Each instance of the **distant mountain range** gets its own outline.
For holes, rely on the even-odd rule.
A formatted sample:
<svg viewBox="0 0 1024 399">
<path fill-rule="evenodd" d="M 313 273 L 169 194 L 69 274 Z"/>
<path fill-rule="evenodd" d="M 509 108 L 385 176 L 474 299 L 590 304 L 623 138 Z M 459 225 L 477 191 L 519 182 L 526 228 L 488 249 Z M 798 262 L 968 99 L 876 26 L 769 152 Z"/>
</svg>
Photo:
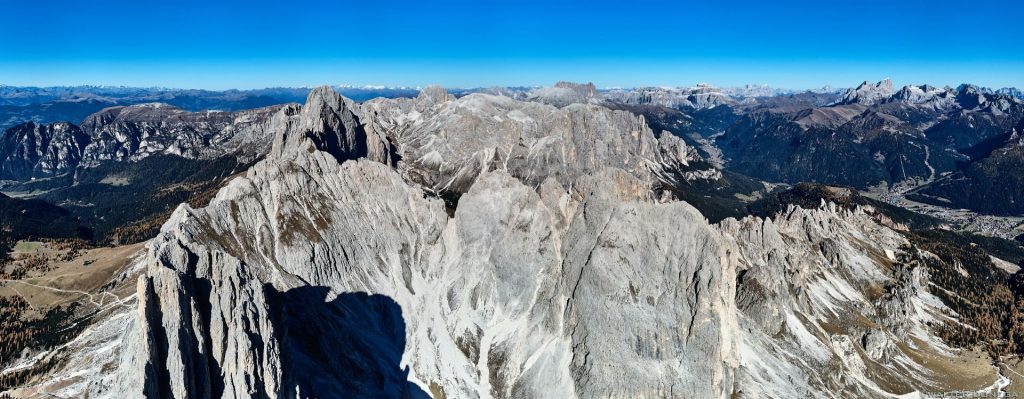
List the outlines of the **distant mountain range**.
<svg viewBox="0 0 1024 399">
<path fill-rule="evenodd" d="M 0 85 L 0 129 L 23 122 L 50 123 L 60 121 L 78 123 L 88 116 L 106 107 L 151 103 L 162 103 L 190 111 L 216 110 L 221 111 L 235 111 L 304 101 L 311 88 L 272 88 L 252 90 L 227 90 L 223 91 L 176 89 L 91 86 L 53 87 L 20 87 Z M 337 90 L 358 101 L 379 97 L 415 96 L 418 92 L 416 88 L 364 86 L 337 86 Z"/>
<path fill-rule="evenodd" d="M 864 188 L 882 183 L 892 184 L 909 180 L 928 181 L 957 169 L 957 162 L 966 160 L 965 151 L 989 138 L 1006 133 L 1024 114 L 1024 102 L 1015 97 L 981 90 L 973 86 L 939 89 L 927 86 L 909 86 L 895 92 L 889 81 L 864 85 L 845 93 L 839 102 L 819 107 L 773 107 L 744 114 L 717 140 L 736 171 L 767 180 L 793 183 L 807 181 L 846 185 Z"/>
<path fill-rule="evenodd" d="M 174 106 L 189 111 L 217 110 L 222 111 L 235 111 L 289 103 L 302 103 L 311 89 L 307 87 L 286 87 L 246 90 L 217 90 L 95 86 L 24 87 L 0 85 L 0 130 L 28 120 L 39 123 L 65 122 L 78 123 L 87 116 L 106 107 L 158 102 Z M 703 84 L 691 87 L 667 88 L 654 87 L 629 89 L 593 87 L 594 95 L 626 103 L 660 101 L 661 105 L 672 106 L 668 99 L 674 98 L 685 103 L 696 101 L 698 107 L 736 102 L 746 99 L 799 95 L 809 93 L 825 94 L 846 92 L 848 90 L 828 87 L 815 90 L 795 90 L 775 88 L 765 85 L 747 85 L 739 87 L 719 88 Z M 416 96 L 421 88 L 377 86 L 333 86 L 339 93 L 355 101 L 363 101 L 378 97 L 391 98 Z M 502 94 L 518 98 L 551 96 L 566 88 L 556 86 L 552 88 L 519 86 L 459 89 L 455 88 L 447 90 L 453 95 L 460 96 L 472 93 Z M 986 93 L 995 93 L 1024 98 L 1024 92 L 1015 88 L 1004 88 L 999 90 L 983 89 Z"/>
</svg>

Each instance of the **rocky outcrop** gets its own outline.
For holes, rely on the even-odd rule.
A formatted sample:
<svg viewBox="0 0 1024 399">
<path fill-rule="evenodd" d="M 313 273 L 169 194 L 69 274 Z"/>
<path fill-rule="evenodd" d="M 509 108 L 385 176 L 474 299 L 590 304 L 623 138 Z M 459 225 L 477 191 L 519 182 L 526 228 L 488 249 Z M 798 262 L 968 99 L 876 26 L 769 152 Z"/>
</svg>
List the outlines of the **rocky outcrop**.
<svg viewBox="0 0 1024 399">
<path fill-rule="evenodd" d="M 696 148 L 688 145 L 681 139 L 671 134 L 663 133 L 658 140 L 661 163 L 653 164 L 652 169 L 661 183 L 666 183 L 672 186 L 680 186 L 680 179 L 686 182 L 690 182 L 702 180 L 714 181 L 722 178 L 722 171 L 707 163 L 699 154 Z"/>
<path fill-rule="evenodd" d="M 956 105 L 955 95 L 949 88 L 943 89 L 928 85 L 921 85 L 919 86 L 909 85 L 904 87 L 892 95 L 888 101 L 917 105 L 928 104 L 937 111 L 947 111 Z"/>
<path fill-rule="evenodd" d="M 0 179 L 24 181 L 33 178 L 53 176 L 72 172 L 79 167 L 94 167 L 106 162 L 137 161 L 155 154 L 172 155 L 192 159 L 212 159 L 225 156 L 235 156 L 246 162 L 260 158 L 269 151 L 274 132 L 282 130 L 281 122 L 295 106 L 277 106 L 237 112 L 221 112 L 217 111 L 189 112 L 163 104 L 153 103 L 107 108 L 86 118 L 80 126 L 64 122 L 42 125 L 30 122 L 7 129 L 0 145 Z"/>
<path fill-rule="evenodd" d="M 596 87 L 593 83 L 577 83 L 562 81 L 556 83 L 553 87 L 543 87 L 530 90 L 526 95 L 527 100 L 539 102 L 559 107 L 563 107 L 572 104 L 586 104 L 597 100 L 598 93 Z"/>
<path fill-rule="evenodd" d="M 718 88 L 707 85 L 699 85 L 694 87 L 684 88 L 670 88 L 652 87 L 627 90 L 614 90 L 607 93 L 603 96 L 604 100 L 616 103 L 632 105 L 639 105 L 650 104 L 674 108 L 697 110 L 708 109 L 723 105 L 735 105 L 740 103 Z"/>
<path fill-rule="evenodd" d="M 77 126 L 67 123 L 56 123 L 48 125 L 40 125 L 30 121 L 7 130 L 0 141 L 0 180 L 24 180 L 59 175 L 73 171 L 82 157 L 84 149 L 90 142 L 90 137 Z"/>
<path fill-rule="evenodd" d="M 931 118 L 942 118 L 942 114 L 960 110 L 984 112 L 998 114 L 1013 112 L 1022 105 L 1021 100 L 1008 91 L 995 92 L 972 85 L 964 84 L 954 89 L 950 87 L 939 88 L 928 85 L 907 85 L 896 91 L 890 79 L 886 79 L 874 84 L 865 81 L 856 88 L 847 91 L 841 104 L 859 104 L 869 106 L 888 104 L 913 105 L 916 112 L 928 112 Z M 892 110 L 898 112 L 899 108 Z M 889 105 L 889 109 L 895 108 Z"/>
<path fill-rule="evenodd" d="M 488 171 L 503 170 L 529 185 L 537 186 L 550 176 L 565 187 L 580 176 L 611 166 L 624 169 L 648 181 L 647 161 L 658 158 L 656 139 L 642 117 L 623 111 L 613 111 L 597 105 L 574 104 L 561 108 L 533 102 L 517 101 L 507 97 L 475 93 L 457 99 L 422 96 L 417 99 L 375 100 L 364 105 L 364 112 L 373 125 L 372 130 L 381 133 L 397 144 L 397 152 L 401 159 L 399 169 L 412 180 L 436 191 L 465 192 L 479 176 Z"/>
<path fill-rule="evenodd" d="M 845 95 L 842 101 L 843 104 L 851 104 L 874 105 L 879 103 L 893 96 L 895 92 L 892 81 L 888 78 L 873 84 L 865 81 L 855 88 L 848 91 Z"/>
<path fill-rule="evenodd" d="M 82 128 L 93 139 L 83 155 L 83 166 L 94 166 L 102 162 L 136 160 L 155 154 L 167 154 L 190 158 L 207 159 L 232 154 L 252 158 L 265 154 L 271 138 L 273 116 L 282 109 L 278 106 L 235 112 L 206 111 L 200 112 L 189 112 L 163 104 L 152 103 L 123 107 L 108 108 L 88 117 L 82 124 Z"/>
<path fill-rule="evenodd" d="M 148 355 L 126 354 L 120 373 L 142 373 L 129 396 L 142 394 L 147 385 L 166 398 L 211 393 L 235 397 L 247 392 L 296 393 L 301 397 L 363 392 L 370 396 L 404 397 L 401 390 L 388 391 L 406 381 L 402 366 L 412 368 L 410 393 L 440 386 L 448 397 L 473 397 L 484 391 L 494 396 L 547 397 L 595 397 L 631 393 L 653 396 L 724 396 L 731 390 L 737 342 L 723 333 L 736 321 L 728 310 L 733 281 L 721 237 L 686 203 L 654 205 L 634 177 L 612 170 L 582 180 L 570 194 L 548 179 L 548 190 L 540 194 L 501 171 L 485 173 L 463 198 L 452 220 L 445 215 L 442 201 L 429 199 L 382 164 L 366 161 L 339 163 L 326 152 L 295 152 L 275 162 L 263 163 L 227 186 L 205 210 L 181 207 L 152 246 L 139 293 L 142 319 L 134 336 L 154 344 Z M 329 306 L 350 291 L 392 298 L 392 310 L 371 306 L 364 321 L 350 321 Z M 296 316 L 283 310 L 299 306 L 340 319 L 320 321 L 323 333 L 291 338 L 305 328 L 283 319 Z M 400 337 L 376 343 L 397 325 L 366 327 L 378 318 L 394 317 L 398 308 Z M 366 340 L 329 338 L 356 326 L 374 331 Z M 289 298 L 319 286 L 323 293 L 293 304 Z M 380 355 L 377 349 L 387 343 L 401 342 L 396 355 Z M 655 249 L 641 244 L 656 238 L 665 244 Z M 631 384 L 615 379 L 626 371 Z M 340 367 L 349 357 L 357 367 Z M 723 359 L 709 368 L 707 358 Z M 296 197 L 298 191 L 317 194 Z M 207 382 L 219 376 L 219 386 Z"/>
<path fill-rule="evenodd" d="M 740 250 L 735 305 L 740 313 L 741 349 L 737 388 L 741 397 L 883 397 L 935 389 L 944 372 L 940 364 L 921 360 L 923 354 L 939 353 L 939 358 L 955 358 L 956 354 L 935 336 L 930 326 L 956 316 L 926 289 L 927 271 L 901 263 L 900 257 L 908 243 L 902 235 L 877 223 L 861 209 L 845 211 L 830 203 L 811 211 L 792 206 L 773 219 L 727 220 L 720 225 L 725 233 L 735 238 Z"/>
<path fill-rule="evenodd" d="M 385 163 L 391 163 L 392 150 L 386 138 L 372 129 L 368 132 L 364 122 L 360 120 L 358 105 L 343 97 L 328 86 L 322 86 L 311 91 L 304 106 L 299 110 L 293 106 L 276 116 L 274 124 L 280 134 L 274 137 L 272 150 L 276 156 L 292 150 L 308 141 L 313 145 L 308 151 L 318 150 L 327 152 L 340 160 L 361 158 L 365 157 Z"/>
</svg>

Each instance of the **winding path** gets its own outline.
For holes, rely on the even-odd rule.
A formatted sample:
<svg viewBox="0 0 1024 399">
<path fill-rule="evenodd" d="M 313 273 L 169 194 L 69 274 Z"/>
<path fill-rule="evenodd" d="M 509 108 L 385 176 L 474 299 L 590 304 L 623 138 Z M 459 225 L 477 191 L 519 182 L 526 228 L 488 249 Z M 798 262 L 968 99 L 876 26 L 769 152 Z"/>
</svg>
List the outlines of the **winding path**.
<svg viewBox="0 0 1024 399">
<path fill-rule="evenodd" d="M 11 283 L 18 283 L 37 288 L 58 292 L 76 294 L 87 297 L 90 303 L 96 306 L 98 310 L 105 309 L 103 305 L 115 302 L 120 305 L 125 304 L 119 297 L 109 292 L 101 292 L 100 294 L 93 294 L 88 292 L 77 290 L 68 290 L 42 285 L 30 283 L 22 280 L 4 279 L 0 279 L 0 282 Z M 11 288 L 22 297 L 26 297 L 13 286 Z M 104 297 L 108 297 L 106 296 L 112 297 L 113 301 L 104 302 Z M 101 297 L 98 303 L 95 299 L 95 295 L 100 295 Z"/>
</svg>

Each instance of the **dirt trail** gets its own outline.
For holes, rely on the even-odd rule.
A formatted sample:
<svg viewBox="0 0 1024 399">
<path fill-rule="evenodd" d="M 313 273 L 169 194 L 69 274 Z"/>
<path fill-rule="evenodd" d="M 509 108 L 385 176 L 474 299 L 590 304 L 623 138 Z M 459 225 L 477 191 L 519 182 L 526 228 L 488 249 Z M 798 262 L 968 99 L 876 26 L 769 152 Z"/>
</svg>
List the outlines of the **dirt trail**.
<svg viewBox="0 0 1024 399">
<path fill-rule="evenodd" d="M 23 280 L 0 279 L 0 282 L 9 283 L 18 283 L 37 288 L 57 292 L 75 294 L 79 297 L 85 296 L 97 309 L 104 309 L 104 305 L 113 303 L 124 304 L 124 303 L 120 298 L 113 294 L 108 292 L 101 292 L 97 294 L 93 294 L 88 292 L 77 290 L 69 290 L 31 283 Z M 12 290 L 13 290 L 28 301 L 27 297 L 24 295 L 13 286 L 11 286 Z M 112 300 L 105 302 L 104 299 L 108 297 L 114 298 Z M 97 302 L 95 298 L 97 296 L 101 296 L 100 300 Z M 28 304 L 32 307 L 31 303 Z"/>
</svg>

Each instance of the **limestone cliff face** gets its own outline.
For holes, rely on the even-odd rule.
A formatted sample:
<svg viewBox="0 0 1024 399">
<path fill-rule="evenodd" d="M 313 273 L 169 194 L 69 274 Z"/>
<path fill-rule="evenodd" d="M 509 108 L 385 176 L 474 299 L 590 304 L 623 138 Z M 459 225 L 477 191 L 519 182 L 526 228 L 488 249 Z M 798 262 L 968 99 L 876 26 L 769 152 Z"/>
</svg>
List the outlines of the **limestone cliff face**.
<svg viewBox="0 0 1024 399">
<path fill-rule="evenodd" d="M 730 310 L 734 277 L 720 235 L 685 203 L 655 204 L 615 181 L 631 179 L 613 170 L 583 181 L 571 195 L 551 181 L 547 199 L 502 171 L 485 174 L 462 199 L 454 218 L 448 219 L 441 201 L 427 198 L 385 165 L 368 161 L 340 163 L 324 152 L 290 154 L 296 158 L 261 165 L 230 185 L 205 210 L 179 209 L 166 229 L 153 243 L 139 294 L 142 321 L 132 338 L 154 343 L 148 355 L 132 355 L 119 371 L 152 370 L 133 379 L 168 398 L 211 392 L 236 397 L 252 392 L 328 396 L 360 391 L 369 396 L 400 394 L 386 390 L 411 378 L 410 393 L 436 385 L 452 398 L 482 395 L 530 397 L 594 397 L 640 393 L 649 396 L 725 396 L 732 388 L 737 340 L 723 333 L 737 322 Z M 323 295 L 305 306 L 329 308 L 333 298 L 355 292 L 391 297 L 404 324 L 397 356 L 379 359 L 373 343 L 364 347 L 348 342 L 327 346 L 334 321 L 323 320 L 323 333 L 295 341 L 289 319 L 290 296 L 310 287 L 322 287 Z M 336 368 L 337 374 L 322 374 L 339 357 L 356 359 L 357 369 Z M 345 323 L 370 323 L 383 316 L 372 313 L 364 321 L 337 321 L 339 328 L 350 328 Z M 401 372 L 403 366 L 412 367 L 409 377 Z M 222 382 L 223 387 L 211 386 L 211 378 Z M 709 368 L 708 359 L 722 359 Z"/>
<path fill-rule="evenodd" d="M 434 190 L 464 193 L 483 171 L 502 169 L 529 185 L 538 185 L 549 177 L 566 186 L 582 175 L 610 167 L 623 169 L 643 179 L 648 179 L 647 161 L 658 159 L 658 143 L 643 118 L 624 111 L 613 111 L 597 105 L 572 104 L 563 108 L 532 102 L 517 101 L 507 97 L 482 94 L 472 94 L 458 99 L 422 96 L 417 99 L 375 100 L 363 106 L 378 131 L 397 142 L 401 159 L 400 170 L 412 180 Z"/>
<path fill-rule="evenodd" d="M 102 373 L 71 362 L 62 373 L 115 379 L 115 390 L 86 387 L 76 393 L 93 397 L 315 397 L 580 398 L 879 397 L 935 388 L 944 371 L 921 362 L 921 353 L 944 359 L 956 354 L 930 333 L 927 323 L 956 316 L 921 288 L 927 277 L 895 260 L 908 242 L 861 211 L 791 208 L 774 219 L 745 218 L 712 225 L 687 202 L 655 200 L 652 169 L 685 161 L 684 148 L 659 146 L 641 118 L 590 105 L 550 106 L 476 94 L 457 99 L 427 94 L 418 99 L 374 102 L 359 107 L 325 90 L 315 90 L 308 104 L 276 114 L 278 130 L 270 156 L 222 189 L 205 209 L 180 205 L 140 262 L 136 309 L 125 331 L 114 338 L 120 348 Z M 452 215 L 434 191 L 457 188 L 462 195 Z M 389 148 L 397 165 L 370 148 Z"/>
<path fill-rule="evenodd" d="M 106 162 L 136 161 L 154 155 L 172 155 L 192 159 L 209 159 L 227 156 L 235 156 L 246 162 L 265 156 L 276 133 L 284 130 L 283 123 L 289 114 L 298 109 L 297 105 L 274 106 L 237 112 L 221 112 L 217 111 L 189 112 L 164 104 L 151 104 L 110 107 L 89 116 L 79 125 L 63 122 L 42 125 L 30 122 L 7 129 L 0 139 L 0 179 L 21 181 L 70 173 L 81 167 L 94 167 Z M 328 124 L 338 122 L 327 115 L 319 115 L 316 119 Z"/>
<path fill-rule="evenodd" d="M 278 127 L 271 124 L 271 118 L 283 108 L 278 106 L 235 112 L 206 111 L 200 112 L 189 112 L 164 104 L 152 103 L 138 105 L 107 108 L 88 117 L 81 124 L 82 128 L 91 138 L 90 144 L 83 152 L 83 166 L 94 166 L 102 162 L 138 160 L 154 154 L 176 155 L 188 158 L 213 158 L 226 155 L 238 155 L 252 159 L 266 153 L 269 142 Z"/>
<path fill-rule="evenodd" d="M 0 140 L 0 180 L 25 180 L 62 174 L 73 170 L 81 159 L 84 149 L 90 142 L 90 137 L 78 127 L 68 123 L 57 123 L 45 125 L 29 122 L 11 128 L 5 132 Z"/>
<path fill-rule="evenodd" d="M 386 138 L 373 131 L 367 131 L 365 124 L 358 115 L 358 105 L 343 97 L 330 87 L 324 86 L 313 90 L 309 95 L 305 104 L 300 111 L 288 110 L 275 117 L 279 134 L 275 136 L 272 150 L 277 156 L 306 140 L 310 140 L 316 150 L 325 151 L 339 159 L 353 159 L 365 157 L 390 164 L 390 149 Z"/>
<path fill-rule="evenodd" d="M 713 108 L 722 105 L 736 105 L 740 103 L 721 89 L 706 85 L 699 85 L 694 87 L 684 88 L 672 88 L 650 87 L 627 90 L 612 90 L 603 96 L 604 100 L 617 103 L 637 105 L 649 104 L 663 106 L 671 108 L 679 108 L 700 110 Z"/>
</svg>

